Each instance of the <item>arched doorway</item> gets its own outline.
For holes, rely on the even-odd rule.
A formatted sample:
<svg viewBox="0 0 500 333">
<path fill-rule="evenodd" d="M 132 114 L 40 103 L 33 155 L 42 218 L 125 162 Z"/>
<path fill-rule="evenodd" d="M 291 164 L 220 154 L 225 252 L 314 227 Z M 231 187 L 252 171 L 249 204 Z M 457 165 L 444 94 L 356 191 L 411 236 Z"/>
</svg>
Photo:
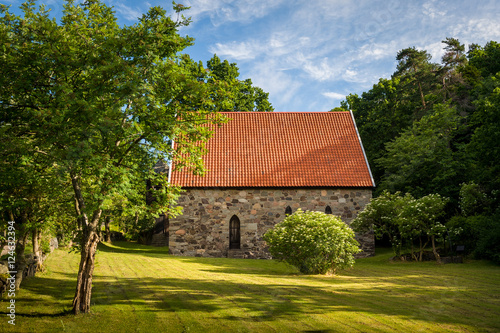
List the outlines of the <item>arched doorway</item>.
<svg viewBox="0 0 500 333">
<path fill-rule="evenodd" d="M 239 218 L 235 215 L 233 215 L 230 220 L 229 227 L 229 249 L 240 249 L 240 222 Z"/>
</svg>

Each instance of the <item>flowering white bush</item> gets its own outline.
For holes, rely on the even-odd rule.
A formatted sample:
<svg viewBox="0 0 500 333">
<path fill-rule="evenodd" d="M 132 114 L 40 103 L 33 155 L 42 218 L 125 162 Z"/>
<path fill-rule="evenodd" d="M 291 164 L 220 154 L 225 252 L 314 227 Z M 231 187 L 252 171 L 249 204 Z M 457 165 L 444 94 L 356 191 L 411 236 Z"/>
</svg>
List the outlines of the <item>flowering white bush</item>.
<svg viewBox="0 0 500 333">
<path fill-rule="evenodd" d="M 298 209 L 295 213 L 287 217 L 264 235 L 264 240 L 268 243 L 270 252 L 274 258 L 288 263 L 298 268 L 303 274 L 324 274 L 328 272 L 334 273 L 338 270 L 350 267 L 354 264 L 354 255 L 360 251 L 358 242 L 354 238 L 354 232 L 339 217 L 321 212 L 309 211 L 304 212 Z"/>
</svg>

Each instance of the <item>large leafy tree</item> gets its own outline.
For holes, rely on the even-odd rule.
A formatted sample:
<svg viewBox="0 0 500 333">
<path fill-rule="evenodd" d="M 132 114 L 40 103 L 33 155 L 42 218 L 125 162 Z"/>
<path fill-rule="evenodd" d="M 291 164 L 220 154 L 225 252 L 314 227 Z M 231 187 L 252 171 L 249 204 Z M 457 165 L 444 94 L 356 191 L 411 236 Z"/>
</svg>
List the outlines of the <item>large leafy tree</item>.
<svg viewBox="0 0 500 333">
<path fill-rule="evenodd" d="M 430 62 L 431 56 L 424 50 L 418 50 L 414 47 L 410 47 L 399 51 L 396 57 L 398 61 L 397 69 L 393 76 L 400 76 L 404 87 L 404 90 L 400 96 L 411 101 L 417 96 L 419 97 L 421 106 L 414 109 L 415 118 L 419 118 L 429 108 L 429 104 L 434 100 L 433 91 L 435 89 L 438 66 Z"/>
<path fill-rule="evenodd" d="M 356 232 L 364 232 L 373 229 L 377 238 L 381 238 L 384 235 L 388 237 L 392 245 L 394 252 L 398 258 L 401 254 L 401 250 L 405 247 L 411 248 L 411 258 L 422 262 L 423 252 L 426 245 L 431 242 L 436 260 L 440 263 L 440 258 L 436 248 L 436 239 L 442 235 L 445 229 L 440 220 L 443 214 L 447 199 L 437 194 L 432 194 L 416 199 L 409 193 L 403 195 L 399 192 L 391 193 L 385 190 L 381 195 L 371 201 L 367 206 L 364 211 L 360 212 L 351 225 Z M 418 258 L 414 252 L 414 243 L 417 238 L 420 244 L 420 254 Z M 424 242 L 424 238 L 428 239 Z"/>
<path fill-rule="evenodd" d="M 379 185 L 383 189 L 408 192 L 420 197 L 430 193 L 439 193 L 448 197 L 454 195 L 458 196 L 458 187 L 460 178 L 464 175 L 464 167 L 460 161 L 461 157 L 459 149 L 454 146 L 454 139 L 460 128 L 461 118 L 455 108 L 441 104 L 436 104 L 431 112 L 418 121 L 414 122 L 412 127 L 402 132 L 401 135 L 386 144 L 386 155 L 376 161 L 386 172 Z"/>
<path fill-rule="evenodd" d="M 376 183 L 380 183 L 379 182 L 384 173 L 384 169 L 380 167 L 374 162 L 385 155 L 385 144 L 389 141 L 397 137 L 401 132 L 412 124 L 414 108 L 412 104 L 407 103 L 401 99 L 401 84 L 399 76 L 391 79 L 380 79 L 378 83 L 373 85 L 372 89 L 364 93 L 360 96 L 351 94 L 347 96 L 346 101 L 342 103 L 345 109 L 353 110 L 359 130 Z"/>
<path fill-rule="evenodd" d="M 269 94 L 264 92 L 262 88 L 254 86 L 251 79 L 241 80 L 239 77 L 240 73 L 236 63 L 230 63 L 226 60 L 222 60 L 215 54 L 206 64 L 206 69 L 201 61 L 197 63 L 185 55 L 182 60 L 182 65 L 194 74 L 199 81 L 209 83 L 212 89 L 210 94 L 211 98 L 214 102 L 214 110 L 221 112 L 259 111 L 266 112 L 275 111 L 268 99 Z"/>
<path fill-rule="evenodd" d="M 203 151 L 203 144 L 191 144 L 205 139 L 211 134 L 203 124 L 220 121 L 219 117 L 209 111 L 214 109 L 208 83 L 199 80 L 177 60 L 179 52 L 192 43 L 192 39 L 178 35 L 178 28 L 189 23 L 180 13 L 187 8 L 174 4 L 174 11 L 180 14 L 176 22 L 162 8 L 153 7 L 133 26 L 118 26 L 113 10 L 97 0 L 88 1 L 80 5 L 68 0 L 60 23 L 50 18 L 43 6 L 36 10 L 35 0 L 23 4 L 23 17 L 12 15 L 5 5 L 0 7 L 0 122 L 2 133 L 26 143 L 21 156 L 41 154 L 55 170 L 62 183 L 71 184 L 76 214 L 81 230 L 81 257 L 73 306 L 73 313 L 89 312 L 96 247 L 99 240 L 98 229 L 100 217 L 118 193 L 134 195 L 140 183 L 145 184 L 147 179 L 163 187 L 152 210 L 168 212 L 169 203 L 175 199 L 176 190 L 167 183 L 164 175 L 154 173 L 150 168 L 157 160 L 178 158 L 181 165 L 202 169 L 200 155 Z M 178 142 L 178 151 L 172 151 L 171 139 Z"/>
<path fill-rule="evenodd" d="M 467 152 L 471 159 L 471 165 L 472 177 L 480 183 L 484 185 L 489 191 L 500 189 L 500 150 L 499 146 L 500 138 L 500 71 L 498 75 L 493 76 L 487 80 L 491 90 L 489 94 L 475 103 L 477 109 L 471 118 L 471 122 L 474 129 L 470 141 L 467 146 Z"/>
</svg>

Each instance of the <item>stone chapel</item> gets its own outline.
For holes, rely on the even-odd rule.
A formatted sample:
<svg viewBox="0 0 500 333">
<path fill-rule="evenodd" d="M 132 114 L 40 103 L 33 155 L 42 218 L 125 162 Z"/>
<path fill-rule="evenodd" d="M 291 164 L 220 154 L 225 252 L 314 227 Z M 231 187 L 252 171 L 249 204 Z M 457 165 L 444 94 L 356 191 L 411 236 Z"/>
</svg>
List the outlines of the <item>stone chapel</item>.
<svg viewBox="0 0 500 333">
<path fill-rule="evenodd" d="M 214 134 L 206 144 L 208 152 L 203 158 L 207 172 L 204 176 L 198 176 L 183 170 L 173 168 L 169 176 L 171 184 L 180 185 L 184 190 L 177 204 L 183 207 L 183 214 L 169 220 L 163 234 L 172 254 L 186 256 L 257 258 L 270 258 L 263 236 L 267 230 L 298 209 L 319 211 L 340 216 L 345 223 L 349 224 L 371 199 L 374 182 L 352 112 L 232 112 L 224 114 L 231 120 L 220 127 L 213 126 Z M 360 256 L 374 255 L 374 233 L 356 235 L 362 250 Z"/>
</svg>

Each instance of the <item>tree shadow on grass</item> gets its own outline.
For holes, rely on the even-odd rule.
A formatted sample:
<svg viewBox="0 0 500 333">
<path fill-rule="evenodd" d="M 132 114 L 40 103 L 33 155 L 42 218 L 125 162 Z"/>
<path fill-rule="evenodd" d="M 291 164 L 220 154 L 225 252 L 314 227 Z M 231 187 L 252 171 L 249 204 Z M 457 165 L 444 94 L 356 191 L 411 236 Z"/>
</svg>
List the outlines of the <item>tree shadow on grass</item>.
<svg viewBox="0 0 500 333">
<path fill-rule="evenodd" d="M 206 257 L 202 258 L 198 257 L 178 257 L 176 259 L 187 264 L 193 263 L 202 265 L 201 271 L 226 274 L 255 274 L 265 276 L 283 276 L 294 275 L 292 276 L 302 275 L 298 270 L 298 269 L 288 264 L 274 260 L 248 259 L 218 258 L 212 258 Z"/>
<path fill-rule="evenodd" d="M 100 242 L 97 249 L 102 252 L 113 253 L 134 254 L 141 255 L 145 255 L 149 256 L 158 257 L 157 255 L 168 256 L 168 247 L 156 247 L 148 246 L 130 242 L 120 241 L 118 242 L 114 242 L 110 244 L 104 242 Z"/>
<path fill-rule="evenodd" d="M 68 310 L 64 310 L 60 312 L 54 313 L 48 313 L 32 312 L 28 314 L 26 313 L 21 313 L 17 312 L 15 313 L 16 317 L 35 318 L 53 318 L 64 317 L 68 316 L 72 314 L 72 312 L 69 308 Z M 0 311 L 0 316 L 4 317 L 8 316 L 9 312 Z"/>
<path fill-rule="evenodd" d="M 309 316 L 322 315 L 329 316 L 338 311 L 342 313 L 361 313 L 371 316 L 395 317 L 452 326 L 459 322 L 463 325 L 476 325 L 477 329 L 493 330 L 491 324 L 473 323 L 464 316 L 453 316 L 454 313 L 465 313 L 469 311 L 483 311 L 491 314 L 495 311 L 494 300 L 482 291 L 460 286 L 464 280 L 458 282 L 448 281 L 438 273 L 443 269 L 421 274 L 425 270 L 413 271 L 391 269 L 391 273 L 379 277 L 350 274 L 338 277 L 304 276 L 293 273 L 290 269 L 281 267 L 272 261 L 259 261 L 216 258 L 169 257 L 164 257 L 176 261 L 181 270 L 188 268 L 190 263 L 199 264 L 199 271 L 193 270 L 193 275 L 176 276 L 170 272 L 168 277 L 157 278 L 153 276 L 137 277 L 121 277 L 110 274 L 110 270 L 94 275 L 92 305 L 115 307 L 119 309 L 131 309 L 135 312 L 153 312 L 160 316 L 183 313 L 201 313 L 213 320 L 225 320 L 233 322 L 270 322 L 283 319 L 288 321 Z M 25 302 L 27 312 L 20 311 L 19 315 L 29 317 L 55 317 L 68 315 L 67 310 L 58 310 L 70 305 L 74 291 L 75 274 L 58 273 L 58 278 L 36 277 L 22 287 L 31 294 L 25 298 L 21 292 L 18 302 Z M 479 310 L 468 301 L 465 289 L 475 297 L 486 297 Z M 42 298 L 48 310 L 44 314 L 36 305 Z M 154 265 L 161 265 L 168 269 L 168 263 L 159 259 Z M 122 253 L 139 253 L 130 250 Z M 357 315 L 358 320 L 364 317 Z"/>
</svg>

